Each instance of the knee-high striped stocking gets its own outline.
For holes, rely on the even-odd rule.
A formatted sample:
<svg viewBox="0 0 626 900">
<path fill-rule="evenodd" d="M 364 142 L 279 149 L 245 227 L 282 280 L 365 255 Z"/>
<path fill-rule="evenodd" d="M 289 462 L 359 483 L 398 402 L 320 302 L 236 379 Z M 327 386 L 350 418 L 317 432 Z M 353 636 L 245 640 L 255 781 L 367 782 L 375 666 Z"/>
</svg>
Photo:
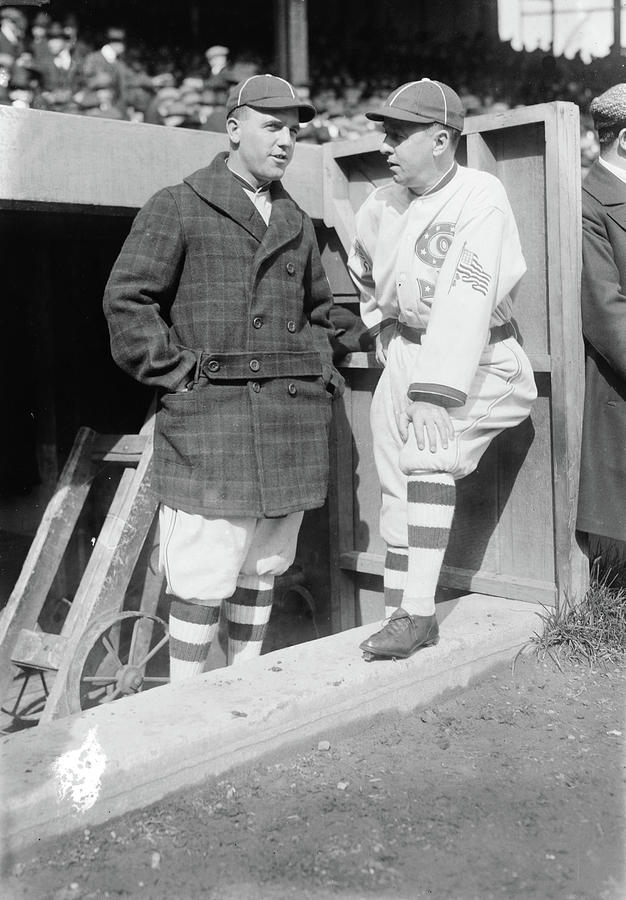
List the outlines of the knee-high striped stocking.
<svg viewBox="0 0 626 900">
<path fill-rule="evenodd" d="M 208 606 L 190 601 L 184 601 L 172 596 L 170 608 L 169 621 L 170 682 L 179 682 L 193 677 L 202 673 L 212 640 L 217 630 L 220 606 Z"/>
<path fill-rule="evenodd" d="M 392 607 L 396 608 L 402 606 L 408 571 L 408 549 L 404 547 L 396 547 L 388 546 L 385 559 L 384 578 L 384 600 L 386 608 Z"/>
<path fill-rule="evenodd" d="M 409 477 L 407 490 L 408 528 L 408 575 L 402 607 L 412 615 L 429 616 L 435 613 L 435 594 L 448 541 L 455 507 L 456 488 L 453 477 L 446 472 Z"/>
<path fill-rule="evenodd" d="M 263 641 L 268 627 L 272 607 L 274 576 L 263 576 L 263 577 L 240 575 L 237 582 L 237 588 L 232 597 L 224 601 L 224 612 L 227 620 L 228 638 L 228 665 L 236 664 L 260 655 Z"/>
</svg>

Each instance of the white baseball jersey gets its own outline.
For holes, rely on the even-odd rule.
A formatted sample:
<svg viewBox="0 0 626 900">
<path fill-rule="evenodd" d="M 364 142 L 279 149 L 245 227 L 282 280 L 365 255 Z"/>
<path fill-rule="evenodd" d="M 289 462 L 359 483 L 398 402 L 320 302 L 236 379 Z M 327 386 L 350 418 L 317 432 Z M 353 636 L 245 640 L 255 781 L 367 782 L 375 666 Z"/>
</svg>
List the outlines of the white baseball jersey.
<svg viewBox="0 0 626 900">
<path fill-rule="evenodd" d="M 392 182 L 373 191 L 356 215 L 356 234 L 348 261 L 350 272 L 361 293 L 361 314 L 366 325 L 376 334 L 389 318 L 426 331 L 407 389 L 411 399 L 423 399 L 453 408 L 464 405 L 491 328 L 510 320 L 512 305 L 511 294 L 526 270 L 516 223 L 502 183 L 492 175 L 455 164 L 432 192 L 419 196 Z"/>
</svg>

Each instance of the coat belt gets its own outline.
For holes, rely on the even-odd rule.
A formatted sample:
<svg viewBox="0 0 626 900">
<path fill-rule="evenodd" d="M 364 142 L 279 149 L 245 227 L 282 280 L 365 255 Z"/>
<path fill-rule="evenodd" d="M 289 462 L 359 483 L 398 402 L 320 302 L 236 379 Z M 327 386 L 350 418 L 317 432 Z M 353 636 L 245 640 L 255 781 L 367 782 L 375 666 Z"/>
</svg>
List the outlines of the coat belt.
<svg viewBox="0 0 626 900">
<path fill-rule="evenodd" d="M 297 376 L 322 376 L 322 367 L 320 355 L 317 351 L 290 352 L 286 351 L 265 351 L 252 352 L 218 353 L 201 352 L 199 373 L 212 380 L 243 380 Z"/>
</svg>

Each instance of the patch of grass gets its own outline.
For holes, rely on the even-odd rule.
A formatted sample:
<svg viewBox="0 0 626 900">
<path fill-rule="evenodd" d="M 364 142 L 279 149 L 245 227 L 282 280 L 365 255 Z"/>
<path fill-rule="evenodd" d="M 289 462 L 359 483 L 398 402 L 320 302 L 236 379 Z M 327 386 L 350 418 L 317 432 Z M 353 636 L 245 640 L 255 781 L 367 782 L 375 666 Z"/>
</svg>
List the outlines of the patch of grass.
<svg viewBox="0 0 626 900">
<path fill-rule="evenodd" d="M 544 612 L 539 614 L 543 624 L 543 630 L 534 634 L 530 641 L 540 659 L 551 658 L 560 669 L 560 659 L 587 663 L 589 667 L 624 660 L 626 652 L 626 590 L 622 587 L 618 578 L 609 571 L 594 567 L 589 588 L 582 602 L 577 605 L 568 600 L 558 608 L 543 607 Z"/>
</svg>

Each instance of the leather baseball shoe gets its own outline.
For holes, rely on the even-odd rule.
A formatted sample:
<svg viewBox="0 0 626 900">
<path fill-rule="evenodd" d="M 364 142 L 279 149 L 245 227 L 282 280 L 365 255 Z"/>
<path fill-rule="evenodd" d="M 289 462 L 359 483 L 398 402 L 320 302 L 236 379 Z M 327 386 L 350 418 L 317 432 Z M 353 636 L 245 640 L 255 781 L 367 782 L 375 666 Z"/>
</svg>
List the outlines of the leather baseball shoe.
<svg viewBox="0 0 626 900">
<path fill-rule="evenodd" d="M 405 609 L 397 608 L 381 630 L 372 635 L 359 645 L 364 652 L 365 659 L 369 661 L 375 658 L 407 658 L 419 649 L 436 644 L 439 638 L 439 630 L 436 615 L 428 616 L 410 615 Z"/>
</svg>

